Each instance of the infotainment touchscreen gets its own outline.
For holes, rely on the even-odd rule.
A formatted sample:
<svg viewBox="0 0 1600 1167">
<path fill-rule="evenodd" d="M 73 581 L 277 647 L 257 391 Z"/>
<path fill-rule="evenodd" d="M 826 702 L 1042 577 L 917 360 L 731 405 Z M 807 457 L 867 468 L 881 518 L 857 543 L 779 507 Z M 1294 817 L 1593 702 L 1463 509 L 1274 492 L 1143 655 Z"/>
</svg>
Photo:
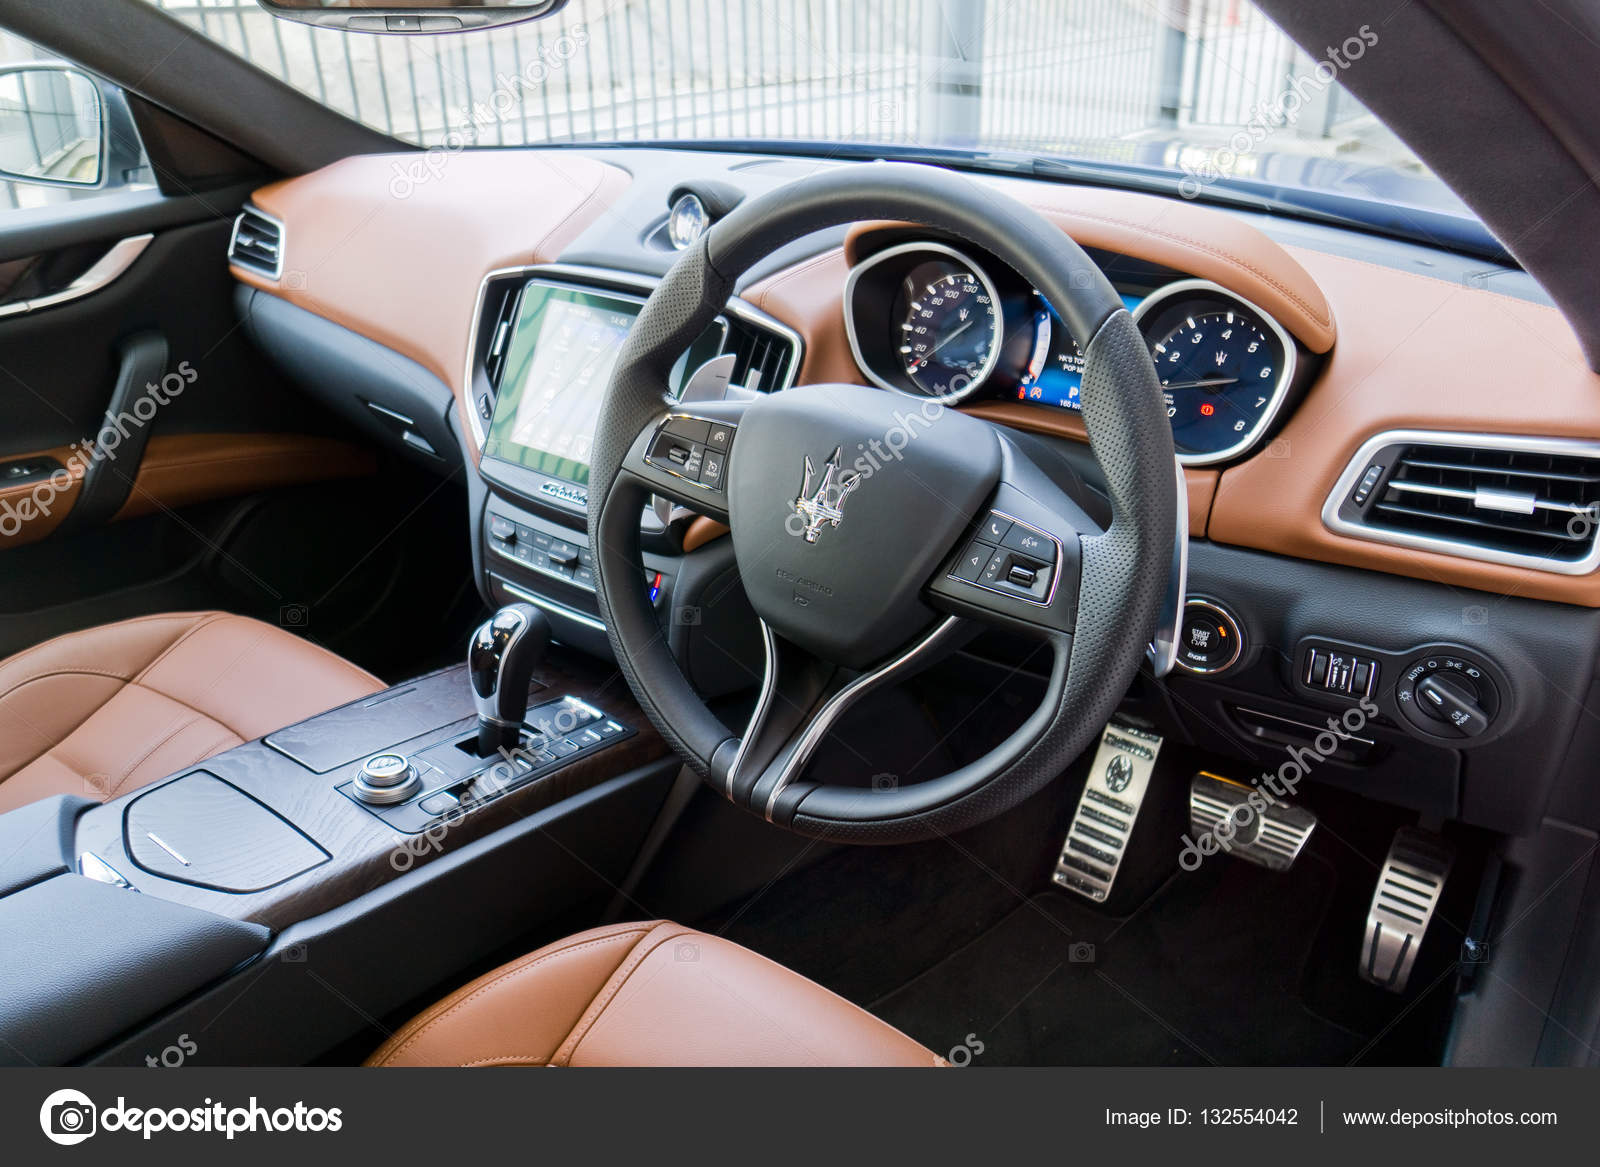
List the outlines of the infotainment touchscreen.
<svg viewBox="0 0 1600 1167">
<path fill-rule="evenodd" d="M 600 404 L 622 344 L 639 311 L 640 301 L 534 280 L 525 287 L 504 362 L 495 409 L 485 441 L 484 454 L 548 476 L 581 485 L 588 483 L 590 453 Z M 673 385 L 678 388 L 682 372 L 718 355 L 724 334 L 719 325 L 696 342 L 674 370 Z"/>
</svg>

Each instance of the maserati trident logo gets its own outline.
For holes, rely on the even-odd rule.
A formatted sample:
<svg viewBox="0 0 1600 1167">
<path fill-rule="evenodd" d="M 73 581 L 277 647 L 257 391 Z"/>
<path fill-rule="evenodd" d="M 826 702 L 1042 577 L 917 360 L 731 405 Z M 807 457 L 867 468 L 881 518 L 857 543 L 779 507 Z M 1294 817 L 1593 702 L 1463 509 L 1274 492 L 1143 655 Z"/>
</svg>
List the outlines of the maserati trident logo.
<svg viewBox="0 0 1600 1167">
<path fill-rule="evenodd" d="M 799 496 L 793 501 L 793 514 L 805 521 L 799 532 L 807 543 L 816 543 L 824 526 L 839 527 L 845 501 L 860 483 L 862 476 L 860 472 L 844 474 L 840 473 L 842 447 L 836 447 L 824 465 L 820 480 L 813 491 L 814 466 L 808 454 L 804 459 L 804 479 Z"/>
</svg>

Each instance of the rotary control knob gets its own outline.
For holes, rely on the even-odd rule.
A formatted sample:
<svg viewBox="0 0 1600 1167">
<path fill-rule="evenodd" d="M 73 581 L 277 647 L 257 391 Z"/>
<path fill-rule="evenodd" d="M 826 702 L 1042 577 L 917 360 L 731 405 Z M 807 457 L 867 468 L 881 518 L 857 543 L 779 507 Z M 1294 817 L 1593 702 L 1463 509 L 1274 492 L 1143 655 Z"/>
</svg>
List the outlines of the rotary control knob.
<svg viewBox="0 0 1600 1167">
<path fill-rule="evenodd" d="M 1446 649 L 1413 661 L 1404 671 L 1397 685 L 1396 698 L 1401 711 L 1412 727 L 1429 736 L 1454 740 L 1476 738 L 1489 730 L 1500 712 L 1501 698 L 1500 691 L 1484 662 Z"/>
<path fill-rule="evenodd" d="M 403 755 L 391 752 L 374 755 L 365 762 L 352 784 L 353 792 L 358 799 L 372 805 L 390 805 L 405 801 L 418 792 L 422 783 L 415 766 Z"/>
</svg>

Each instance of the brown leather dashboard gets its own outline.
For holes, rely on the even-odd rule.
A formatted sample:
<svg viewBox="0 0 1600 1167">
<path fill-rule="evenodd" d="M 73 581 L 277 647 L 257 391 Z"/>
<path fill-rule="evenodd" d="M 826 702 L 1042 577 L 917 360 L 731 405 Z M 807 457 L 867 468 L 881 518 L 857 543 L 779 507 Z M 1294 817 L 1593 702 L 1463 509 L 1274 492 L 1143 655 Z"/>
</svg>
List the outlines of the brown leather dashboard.
<svg viewBox="0 0 1600 1167">
<path fill-rule="evenodd" d="M 1375 432 L 1400 427 L 1563 437 L 1600 435 L 1600 377 L 1588 370 L 1571 330 L 1556 310 L 1482 290 L 1303 248 L 1283 247 L 1235 216 L 1177 199 L 1016 179 L 982 179 L 1036 207 L 1079 241 L 1210 279 L 1268 310 L 1312 353 L 1326 354 L 1320 374 L 1275 441 L 1252 457 L 1219 471 L 1188 469 L 1192 531 L 1219 542 L 1500 593 L 1600 607 L 1600 574 L 1566 576 L 1398 548 L 1333 533 L 1319 518 L 1323 501 L 1356 449 Z M 436 180 L 415 184 L 405 199 L 390 191 L 396 169 L 414 156 L 356 158 L 256 192 L 254 203 L 287 224 L 283 279 L 276 282 L 236 267 L 235 277 L 305 307 L 418 361 L 446 382 L 465 410 L 463 380 L 478 285 L 495 268 L 553 261 L 580 231 L 612 211 L 631 179 L 614 166 L 563 152 L 482 151 L 451 156 Z M 865 382 L 852 357 L 841 310 L 850 250 L 871 225 L 863 224 L 838 248 L 811 258 L 745 289 L 745 299 L 799 331 L 806 345 L 799 382 Z M 967 408 L 1004 424 L 1082 440 L 1079 419 L 1042 406 L 987 401 Z M 639 233 L 648 225 L 618 220 L 617 231 Z"/>
</svg>

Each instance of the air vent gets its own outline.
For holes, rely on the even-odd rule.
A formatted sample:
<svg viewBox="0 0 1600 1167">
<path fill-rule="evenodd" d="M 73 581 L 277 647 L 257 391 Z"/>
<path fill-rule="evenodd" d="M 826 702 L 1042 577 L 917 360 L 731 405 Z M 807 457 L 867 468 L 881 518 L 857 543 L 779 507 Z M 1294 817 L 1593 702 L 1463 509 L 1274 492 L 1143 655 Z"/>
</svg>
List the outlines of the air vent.
<svg viewBox="0 0 1600 1167">
<path fill-rule="evenodd" d="M 283 228 L 279 222 L 252 208 L 247 208 L 236 218 L 228 253 L 229 262 L 277 280 L 282 274 L 282 258 Z"/>
<path fill-rule="evenodd" d="M 786 388 L 792 383 L 797 359 L 797 346 L 794 341 L 774 331 L 734 316 L 730 321 L 729 335 L 723 351 L 733 353 L 736 359 L 732 377 L 732 382 L 754 392 L 771 393 Z"/>
<path fill-rule="evenodd" d="M 500 291 L 491 291 L 490 307 L 494 310 L 484 358 L 484 367 L 486 376 L 491 385 L 498 389 L 510 343 L 512 328 L 525 284 L 520 281 L 506 283 Z"/>
<path fill-rule="evenodd" d="M 1579 441 L 1396 431 L 1370 440 L 1349 466 L 1324 509 L 1324 520 L 1335 530 L 1369 539 L 1565 574 L 1580 574 L 1594 570 L 1600 560 L 1596 537 L 1600 514 L 1600 446 Z"/>
</svg>

